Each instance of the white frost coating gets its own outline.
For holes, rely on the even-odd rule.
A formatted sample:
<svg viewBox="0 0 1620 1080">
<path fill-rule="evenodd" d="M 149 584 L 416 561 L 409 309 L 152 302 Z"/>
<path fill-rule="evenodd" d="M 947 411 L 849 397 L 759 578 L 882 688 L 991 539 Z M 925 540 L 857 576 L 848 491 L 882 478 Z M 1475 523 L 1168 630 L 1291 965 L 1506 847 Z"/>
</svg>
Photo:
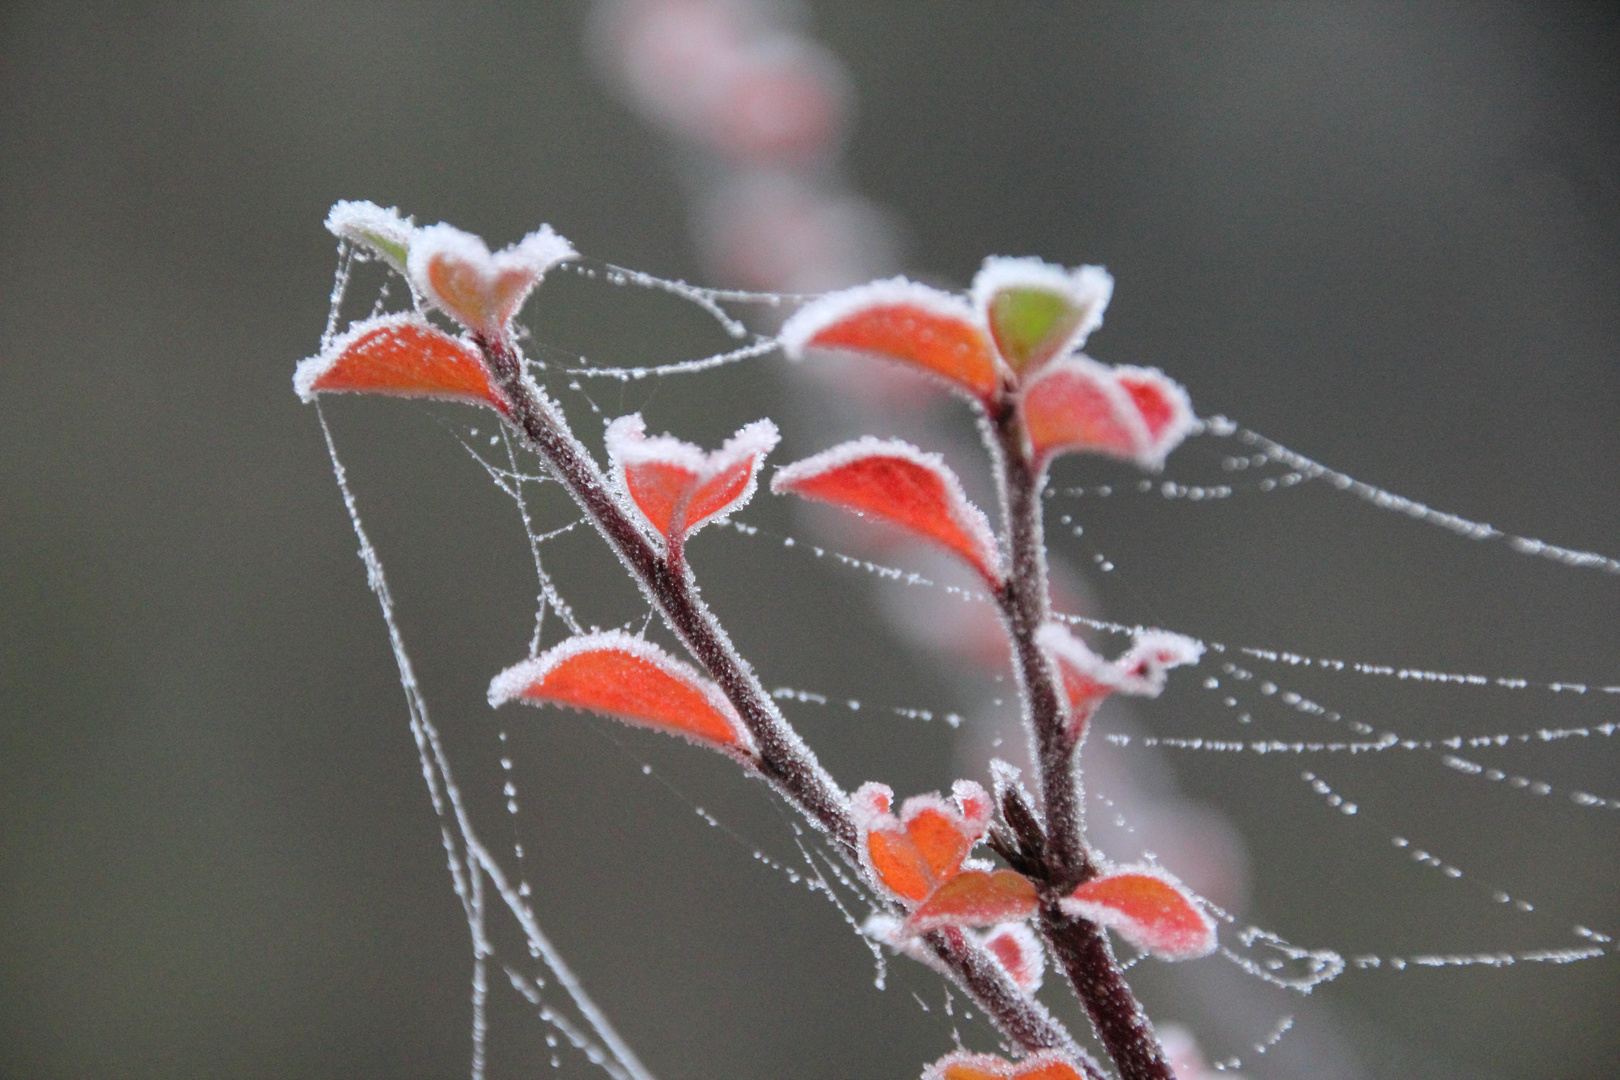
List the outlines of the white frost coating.
<svg viewBox="0 0 1620 1080">
<path fill-rule="evenodd" d="M 710 522 L 726 522 L 729 515 L 747 504 L 757 491 L 759 462 L 774 449 L 780 440 L 779 431 L 771 420 L 763 419 L 747 424 L 728 439 L 718 450 L 710 452 L 667 434 L 650 438 L 645 435 L 645 424 L 639 413 L 616 418 L 607 427 L 604 438 L 612 465 L 612 478 L 622 500 L 635 508 L 637 518 L 651 525 L 629 493 L 625 473 L 627 467 L 649 464 L 668 464 L 693 473 L 692 490 L 741 463 L 754 458 L 745 488 L 721 509 L 685 526 L 688 535 Z"/>
<path fill-rule="evenodd" d="M 646 437 L 644 419 L 638 414 L 630 414 L 611 421 L 606 428 L 604 441 L 611 461 L 619 467 L 655 463 L 673 465 L 695 474 L 701 473 L 707 465 L 708 455 L 698 447 L 669 435 Z"/>
<path fill-rule="evenodd" d="M 459 310 L 452 299 L 440 296 L 431 283 L 428 269 L 436 259 L 445 258 L 464 264 L 475 271 L 486 287 L 492 287 L 498 277 L 516 271 L 524 276 L 526 283 L 497 310 L 483 313 L 486 317 L 475 329 L 495 332 L 521 307 L 528 294 L 541 280 L 547 270 L 559 263 L 577 257 L 573 246 L 545 224 L 520 241 L 492 254 L 482 238 L 444 223 L 418 229 L 412 239 L 407 267 L 407 276 L 416 290 L 454 318 L 464 320 L 473 313 Z M 492 325 L 487 318 L 496 318 Z"/>
<path fill-rule="evenodd" d="M 893 791 L 889 786 L 878 782 L 865 782 L 850 797 L 849 805 L 851 816 L 858 829 L 864 833 L 885 824 L 897 825 L 898 821 L 891 814 Z"/>
<path fill-rule="evenodd" d="M 1201 947 L 1186 951 L 1163 951 L 1152 946 L 1145 928 L 1138 920 L 1117 908 L 1107 904 L 1070 897 L 1059 900 L 1060 909 L 1072 916 L 1089 920 L 1113 929 L 1133 945 L 1163 959 L 1173 961 L 1198 958 L 1213 953 L 1217 943 L 1215 923 L 1196 896 L 1173 875 L 1159 866 L 1150 863 L 1109 868 L 1102 877 L 1109 878 L 1125 874 L 1139 875 L 1157 879 L 1178 893 L 1203 924 L 1205 940 Z"/>
<path fill-rule="evenodd" d="M 998 571 L 1001 563 L 999 547 L 988 520 L 982 511 L 968 500 L 959 479 L 940 454 L 925 451 L 905 441 L 864 436 L 859 439 L 840 444 L 813 456 L 777 469 L 772 477 L 771 489 L 774 494 L 790 491 L 794 485 L 868 458 L 899 458 L 932 472 L 942 483 L 946 498 L 946 508 L 952 520 L 976 546 L 986 567 Z"/>
<path fill-rule="evenodd" d="M 1036 633 L 1036 643 L 1059 661 L 1119 693 L 1150 698 L 1159 696 L 1165 685 L 1168 668 L 1196 664 L 1204 653 L 1204 645 L 1195 639 L 1169 631 L 1137 629 L 1132 647 L 1114 662 L 1102 659 L 1061 623 L 1047 622 Z"/>
<path fill-rule="evenodd" d="M 382 208 L 369 201 L 340 200 L 331 209 L 324 225 L 329 232 L 343 240 L 364 246 L 379 255 L 398 272 L 405 274 L 407 266 L 392 247 L 408 253 L 417 230 L 411 218 L 402 216 L 396 208 Z"/>
<path fill-rule="evenodd" d="M 1157 697 L 1163 690 L 1169 668 L 1186 665 L 1196 665 L 1206 649 L 1201 642 L 1182 634 L 1161 630 L 1144 630 L 1137 633 L 1133 645 L 1116 663 L 1125 673 L 1127 680 L 1124 692 L 1138 696 Z"/>
<path fill-rule="evenodd" d="M 873 912 L 859 928 L 861 934 L 870 941 L 877 942 L 928 967 L 936 972 L 954 981 L 957 975 L 927 945 L 924 938 L 908 930 L 904 920 L 882 912 Z"/>
<path fill-rule="evenodd" d="M 569 638 L 539 656 L 519 663 L 501 672 L 491 681 L 487 695 L 488 703 L 494 708 L 513 700 L 522 701 L 524 691 L 568 660 L 588 652 L 611 651 L 623 653 L 650 664 L 671 677 L 697 690 L 729 722 L 740 745 L 749 755 L 755 752 L 751 735 L 719 688 L 689 665 L 671 656 L 652 643 L 621 630 L 595 632 Z M 563 702 L 556 702 L 572 708 L 585 708 Z M 672 734 L 684 734 L 680 729 L 672 729 Z"/>
<path fill-rule="evenodd" d="M 1002 965 L 1014 982 L 1027 993 L 1034 994 L 1041 988 L 1045 970 L 1045 952 L 1038 937 L 1028 925 L 1022 922 L 1000 924 L 981 935 L 976 935 L 982 944 Z M 1006 939 L 1012 943 L 1024 961 L 1025 970 L 1021 976 L 1013 972 L 996 948 L 995 943 L 999 939 Z"/>
<path fill-rule="evenodd" d="M 981 784 L 971 780 L 959 779 L 952 784 L 952 797 L 961 811 L 966 835 L 982 837 L 988 827 L 991 816 L 991 804 L 987 793 Z M 908 809 L 904 816 L 909 821 L 909 799 Z"/>
<path fill-rule="evenodd" d="M 802 359 L 811 339 L 826 328 L 866 308 L 902 304 L 914 306 L 941 317 L 958 320 L 983 330 L 982 322 L 968 303 L 956 296 L 900 276 L 829 293 L 807 304 L 784 323 L 779 335 L 785 355 L 794 360 Z"/>
<path fill-rule="evenodd" d="M 1081 347 L 1091 332 L 1102 325 L 1104 312 L 1112 296 L 1114 279 L 1102 266 L 1084 265 L 1071 270 L 1031 257 L 986 257 L 974 279 L 971 290 L 972 303 L 982 323 L 988 327 L 990 303 L 996 294 L 1007 289 L 1032 289 L 1059 294 L 1082 313 L 1075 328 L 1053 354 L 1058 357 Z"/>
</svg>

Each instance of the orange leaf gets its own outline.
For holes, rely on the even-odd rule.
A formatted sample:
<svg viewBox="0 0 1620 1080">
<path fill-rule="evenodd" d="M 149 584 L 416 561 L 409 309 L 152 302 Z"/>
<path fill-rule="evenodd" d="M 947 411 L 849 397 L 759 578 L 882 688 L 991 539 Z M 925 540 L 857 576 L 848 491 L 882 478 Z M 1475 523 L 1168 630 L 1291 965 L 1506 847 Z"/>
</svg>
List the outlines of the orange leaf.
<svg viewBox="0 0 1620 1080">
<path fill-rule="evenodd" d="M 953 785 L 954 805 L 936 793 L 907 798 L 898 819 L 889 812 L 893 794 L 884 784 L 866 783 L 852 795 L 852 809 L 862 833 L 861 857 L 875 879 L 898 898 L 910 904 L 922 903 L 944 881 L 956 875 L 969 851 L 983 836 L 989 824 L 989 801 L 981 786 L 965 779 Z"/>
<path fill-rule="evenodd" d="M 503 332 L 528 295 L 551 266 L 575 256 L 572 245 L 545 225 L 522 240 L 492 255 L 481 238 L 448 225 L 440 224 L 420 229 L 412 235 L 407 262 L 408 275 L 418 292 L 470 330 L 491 336 Z"/>
<path fill-rule="evenodd" d="M 935 1062 L 924 1071 L 922 1080 L 1085 1080 L 1084 1074 L 1067 1058 L 1058 1051 L 1042 1051 L 1016 1063 L 991 1055 L 973 1053 L 966 1051 L 956 1051 Z"/>
<path fill-rule="evenodd" d="M 836 348 L 871 354 L 923 368 L 982 400 L 993 394 L 1001 381 L 1001 365 L 973 309 L 957 297 L 900 277 L 827 294 L 801 309 L 783 325 L 780 337 L 789 358 L 800 359 L 808 347 Z"/>
<path fill-rule="evenodd" d="M 773 493 L 791 492 L 881 520 L 939 543 L 964 558 L 992 583 L 999 581 L 999 551 L 985 515 L 968 501 L 956 476 L 937 454 L 926 453 L 900 440 L 879 440 L 869 436 L 833 448 L 778 470 L 772 480 Z"/>
<path fill-rule="evenodd" d="M 1036 910 L 1038 899 L 1034 885 L 1026 878 L 1012 870 L 965 870 L 944 881 L 908 919 L 908 929 L 914 933 L 923 933 L 942 926 L 977 927 L 1026 918 Z"/>
<path fill-rule="evenodd" d="M 1180 883 L 1155 867 L 1139 867 L 1113 873 L 1086 882 L 1060 903 L 1065 913 L 1110 927 L 1133 946 L 1166 960 L 1182 960 L 1208 955 L 1216 946 L 1216 931 L 1211 919 Z"/>
<path fill-rule="evenodd" d="M 874 829 L 867 836 L 867 857 L 877 877 L 893 892 L 903 899 L 915 902 L 922 902 L 934 888 L 937 877 L 903 829 Z"/>
<path fill-rule="evenodd" d="M 477 349 L 439 330 L 412 313 L 381 316 L 356 323 L 345 334 L 333 340 L 320 355 L 301 361 L 295 372 L 294 386 L 301 399 L 312 402 L 319 393 L 350 392 L 457 401 L 488 406 L 504 413 L 508 408 L 493 383 Z"/>
<path fill-rule="evenodd" d="M 628 723 L 679 735 L 700 744 L 751 755 L 750 741 L 732 706 L 714 685 L 649 642 L 618 630 L 575 636 L 541 655 L 508 669 L 492 680 L 488 697 L 493 707 L 514 699 L 533 704 L 556 704 L 600 713 Z"/>
<path fill-rule="evenodd" d="M 625 491 L 655 531 L 667 539 L 688 535 L 712 519 L 725 516 L 748 501 L 755 489 L 758 466 L 778 441 L 777 428 L 768 420 L 757 421 L 742 428 L 717 451 L 706 453 L 692 444 L 667 436 L 647 438 L 641 416 L 635 414 L 613 420 L 606 433 L 607 447 Z"/>
</svg>

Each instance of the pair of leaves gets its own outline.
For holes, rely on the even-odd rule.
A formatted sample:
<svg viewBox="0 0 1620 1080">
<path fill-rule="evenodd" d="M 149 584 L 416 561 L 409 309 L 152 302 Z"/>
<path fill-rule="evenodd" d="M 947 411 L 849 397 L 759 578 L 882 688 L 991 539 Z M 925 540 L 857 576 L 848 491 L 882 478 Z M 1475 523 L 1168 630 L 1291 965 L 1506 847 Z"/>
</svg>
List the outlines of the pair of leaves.
<svg viewBox="0 0 1620 1080">
<path fill-rule="evenodd" d="M 551 267 L 577 256 L 571 244 L 546 225 L 494 254 L 481 238 L 446 224 L 419 227 L 393 209 L 383 209 L 369 202 L 339 201 L 328 215 L 326 226 L 335 236 L 370 249 L 407 278 L 415 293 L 472 332 L 492 338 L 503 334 L 527 297 Z"/>
<path fill-rule="evenodd" d="M 1014 394 L 1035 459 L 1041 462 L 1063 452 L 1094 452 L 1133 461 L 1155 471 L 1195 423 L 1185 390 L 1154 369 L 1104 366 L 1077 352 L 1098 325 L 1112 292 L 1112 278 L 1099 267 L 1084 266 L 1071 271 L 1035 259 L 988 258 L 975 278 L 969 300 L 898 277 L 826 295 L 804 307 L 784 324 L 781 339 L 787 356 L 799 358 L 811 347 L 864 352 L 918 367 L 987 406 L 1003 393 Z"/>
<path fill-rule="evenodd" d="M 576 255 L 569 243 L 546 226 L 493 255 L 482 239 L 442 223 L 421 229 L 392 209 L 385 210 L 367 202 L 339 202 L 328 215 L 327 228 L 342 239 L 366 247 L 407 278 L 415 295 L 448 315 L 477 338 L 492 340 L 509 336 L 511 320 L 549 268 Z M 473 342 L 445 333 L 414 312 L 360 320 L 316 355 L 299 363 L 294 388 L 305 402 L 324 392 L 351 392 L 454 401 L 487 406 L 505 414 L 510 409 Z"/>
<path fill-rule="evenodd" d="M 767 418 L 744 426 L 718 450 L 706 453 L 696 446 L 667 435 L 648 439 L 642 417 L 633 414 L 613 421 L 606 430 L 606 443 L 617 483 L 651 528 L 669 544 L 677 543 L 709 521 L 720 520 L 749 501 L 756 488 L 759 465 L 780 439 L 775 425 Z"/>
<path fill-rule="evenodd" d="M 885 784 L 866 783 L 851 797 L 851 806 L 860 834 L 860 858 L 874 881 L 911 911 L 902 930 L 911 935 L 945 926 L 964 927 L 988 926 L 1025 918 L 1034 912 L 1038 902 L 1034 884 L 1014 871 L 964 865 L 967 856 L 988 830 L 991 811 L 990 797 L 979 784 L 961 779 L 954 784 L 950 801 L 936 793 L 907 798 L 898 817 L 891 813 L 893 793 Z"/>
</svg>

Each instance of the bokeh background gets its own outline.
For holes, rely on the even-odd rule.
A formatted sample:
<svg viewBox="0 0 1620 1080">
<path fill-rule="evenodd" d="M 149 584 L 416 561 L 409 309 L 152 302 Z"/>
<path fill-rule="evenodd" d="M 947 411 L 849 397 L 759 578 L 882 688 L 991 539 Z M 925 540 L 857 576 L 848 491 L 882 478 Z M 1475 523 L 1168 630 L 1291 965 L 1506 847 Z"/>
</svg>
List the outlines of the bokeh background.
<svg viewBox="0 0 1620 1080">
<path fill-rule="evenodd" d="M 547 220 L 589 255 L 671 277 L 703 278 L 682 161 L 606 89 L 585 48 L 587 8 L 574 4 L 11 4 L 0 9 L 0 1074 L 19 1077 L 445 1076 L 468 1068 L 470 951 L 409 737 L 394 667 L 311 412 L 290 393 L 292 363 L 314 351 L 326 314 L 334 245 L 319 223 L 336 198 L 367 198 L 507 242 Z M 1574 548 L 1620 552 L 1620 27 L 1609 5 L 815 3 L 803 26 L 844 61 L 858 102 L 843 168 L 900 226 L 907 266 L 960 286 L 987 252 L 1106 263 L 1120 283 L 1096 355 L 1163 367 L 1187 384 L 1202 414 L 1222 413 L 1335 467 L 1439 508 Z M 835 912 L 752 857 L 793 855 L 789 829 L 760 789 L 689 749 L 580 717 L 490 715 L 481 698 L 489 675 L 523 654 L 534 603 L 517 516 L 453 438 L 480 419 L 454 409 L 340 401 L 329 412 L 393 581 L 426 690 L 492 836 L 509 842 L 496 758 L 512 753 L 523 810 L 516 818 L 546 929 L 658 1076 L 910 1076 L 961 1036 L 988 1047 L 982 1028 L 943 1013 L 937 979 L 896 962 L 885 993 Z M 1123 500 L 1076 508 L 1118 571 L 1093 583 L 1102 611 L 1226 641 L 1448 670 L 1615 684 L 1619 577 L 1518 556 L 1311 487 L 1215 507 Z M 1382 953 L 1574 945 L 1570 924 L 1620 930 L 1614 814 L 1510 793 L 1419 761 L 1333 765 L 1370 814 L 1352 830 L 1299 783 L 1297 762 L 1170 760 L 1183 792 L 1221 808 L 1246 839 L 1253 868 L 1247 916 L 1303 944 Z M 1611 957 L 1568 967 L 1352 973 L 1316 994 L 1318 1034 L 1346 1075 L 1599 1078 L 1620 1066 L 1620 968 Z M 972 707 L 956 680 L 873 618 L 874 581 L 717 533 L 697 558 L 711 597 L 771 684 L 801 685 L 874 701 Z M 562 276 L 548 283 L 528 314 L 537 344 L 604 363 L 661 363 L 723 348 L 724 336 L 676 301 Z M 1300 687 L 1352 716 L 1428 735 L 1614 722 L 1617 699 L 1300 679 Z M 587 389 L 595 405 L 708 441 L 767 413 L 788 428 L 780 461 L 821 447 L 774 359 L 698 380 Z M 805 711 L 804 728 L 845 783 L 881 776 L 903 793 L 948 784 L 961 736 L 942 726 Z M 1620 798 L 1620 754 L 1593 742 L 1488 759 L 1558 785 Z M 1417 834 L 1476 878 L 1536 897 L 1540 921 L 1517 920 L 1392 855 L 1389 833 Z M 590 622 L 627 619 L 636 599 L 581 537 L 552 558 Z M 495 1013 L 493 1076 L 546 1067 L 537 1026 L 505 998 Z M 1191 692 L 1141 716 L 1163 732 L 1230 733 L 1214 699 Z M 1212 1054 L 1241 1053 L 1292 1005 L 1281 995 L 1252 1031 L 1194 1026 Z M 1192 445 L 1170 475 L 1218 478 L 1220 449 Z M 805 527 L 766 499 L 749 518 L 785 532 Z M 1065 484 L 1126 475 L 1074 464 Z M 591 400 L 564 398 L 588 432 Z"/>
</svg>

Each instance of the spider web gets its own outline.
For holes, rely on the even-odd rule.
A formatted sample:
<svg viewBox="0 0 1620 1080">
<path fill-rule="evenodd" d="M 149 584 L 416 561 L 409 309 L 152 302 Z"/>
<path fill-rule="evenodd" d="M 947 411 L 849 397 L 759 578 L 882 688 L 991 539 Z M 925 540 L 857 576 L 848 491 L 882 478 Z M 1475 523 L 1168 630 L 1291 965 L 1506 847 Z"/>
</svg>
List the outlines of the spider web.
<svg viewBox="0 0 1620 1080">
<path fill-rule="evenodd" d="M 1228 641 L 1194 633 L 1208 650 L 1201 666 L 1173 684 L 1156 716 L 1180 714 L 1176 723 L 1145 728 L 1134 717 L 1103 715 L 1086 754 L 1154 755 L 1239 769 L 1244 783 L 1304 796 L 1298 827 L 1325 843 L 1411 870 L 1411 888 L 1429 904 L 1442 894 L 1466 925 L 1477 921 L 1490 937 L 1466 946 L 1416 940 L 1397 923 L 1355 923 L 1344 938 L 1326 939 L 1254 923 L 1210 900 L 1222 927 L 1220 951 L 1207 961 L 1289 995 L 1304 995 L 1325 984 L 1444 968 L 1500 968 L 1598 961 L 1614 953 L 1612 913 L 1541 903 L 1535 880 L 1554 868 L 1481 852 L 1451 853 L 1402 799 L 1413 783 L 1471 786 L 1509 821 L 1552 829 L 1569 814 L 1605 819 L 1620 808 L 1620 789 L 1565 776 L 1613 777 L 1620 674 L 1563 671 L 1551 678 L 1510 671 L 1443 670 L 1390 657 L 1338 658 L 1275 642 Z M 500 803 L 511 822 L 481 825 L 422 692 L 378 551 L 366 530 L 326 413 L 319 413 L 323 436 L 389 636 L 453 885 L 467 923 L 471 955 L 472 1077 L 487 1075 L 491 995 L 511 994 L 540 1025 L 555 1068 L 569 1055 L 620 1080 L 652 1077 L 541 928 L 534 898 L 548 883 L 524 851 L 523 831 L 544 831 L 524 814 L 519 783 L 545 783 L 544 770 L 516 760 L 505 728 L 499 729 Z M 1053 556 L 1129 586 L 1137 574 L 1130 561 L 1092 546 L 1111 506 L 1135 502 L 1172 514 L 1239 505 L 1255 515 L 1305 489 L 1347 494 L 1356 507 L 1393 513 L 1499 551 L 1502 560 L 1536 560 L 1602 581 L 1620 570 L 1617 559 L 1498 529 L 1364 483 L 1220 416 L 1210 417 L 1164 478 L 1142 479 L 1103 469 L 1095 480 L 1054 480 L 1045 493 Z M 458 412 L 439 421 L 491 484 L 511 501 L 527 544 L 535 597 L 528 655 L 589 627 L 596 598 L 547 570 L 547 552 L 560 543 L 594 543 L 589 529 L 540 465 L 500 430 L 469 422 Z M 592 387 L 648 385 L 764 360 L 776 351 L 775 338 L 752 332 L 733 309 L 791 307 L 804 297 L 705 289 L 584 259 L 573 271 L 585 280 L 670 294 L 710 316 L 735 345 L 703 356 L 635 368 L 599 366 L 563 350 L 530 342 L 530 368 L 555 396 L 609 419 Z M 771 841 L 749 839 L 757 830 L 714 815 L 680 785 L 641 761 L 638 768 L 692 817 L 772 874 L 828 900 L 873 956 L 875 985 L 888 982 L 888 956 L 860 931 L 875 898 L 828 846 L 779 808 Z M 739 519 L 718 539 L 777 574 L 799 574 L 814 566 L 868 579 L 908 600 L 925 596 L 983 615 L 990 598 L 936 565 L 833 539 Z M 818 724 L 818 713 L 852 714 L 890 724 L 998 730 L 996 750 L 1015 753 L 1017 703 L 995 675 L 980 702 L 875 699 L 834 684 L 774 687 L 795 722 Z M 1093 826 L 1105 825 L 1104 850 L 1120 861 L 1158 856 L 1135 835 L 1139 799 L 1110 790 L 1102 768 L 1087 772 Z M 1216 1071 L 1259 1068 L 1295 1027 L 1294 1007 L 1284 1001 L 1247 1043 L 1229 1034 L 1208 1040 L 1222 1052 Z M 1514 726 L 1438 725 L 1424 713 L 1438 692 L 1468 711 L 1473 696 L 1507 697 L 1524 721 Z M 360 254 L 343 248 L 326 335 L 337 330 Z M 948 992 L 936 1006 L 913 992 L 920 1010 L 946 1021 L 957 1044 L 971 1015 Z M 1064 617 L 1105 644 L 1141 626 L 1072 612 Z M 1396 691 L 1392 715 L 1364 711 L 1363 684 Z M 659 633 L 649 608 L 621 623 L 632 633 Z M 481 838 L 510 832 L 509 855 Z M 384 283 L 370 306 L 379 312 L 390 300 Z"/>
</svg>

